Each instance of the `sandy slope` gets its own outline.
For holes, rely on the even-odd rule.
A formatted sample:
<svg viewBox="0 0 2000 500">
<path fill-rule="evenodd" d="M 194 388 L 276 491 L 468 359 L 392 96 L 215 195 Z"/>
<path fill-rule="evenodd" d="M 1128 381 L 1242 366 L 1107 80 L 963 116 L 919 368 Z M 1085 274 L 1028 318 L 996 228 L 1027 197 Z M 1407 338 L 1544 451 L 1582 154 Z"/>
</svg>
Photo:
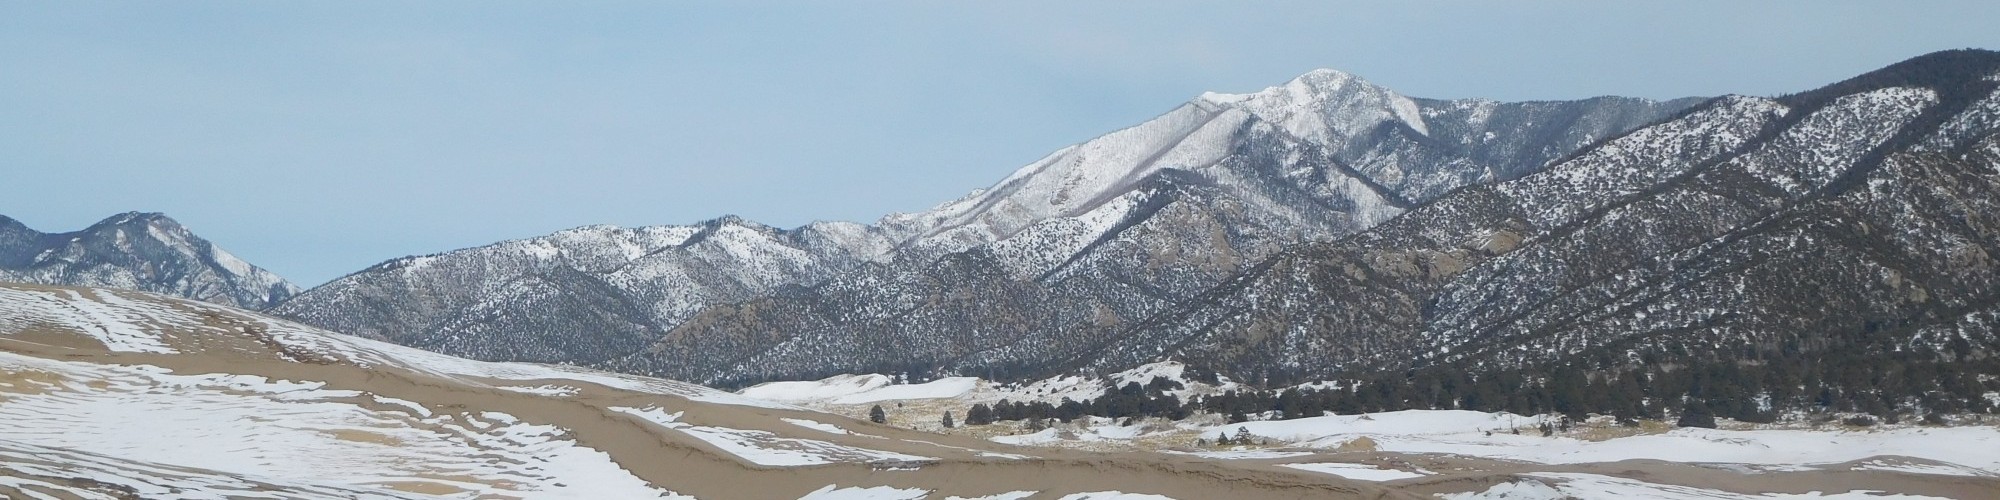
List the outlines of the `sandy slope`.
<svg viewBox="0 0 2000 500">
<path fill-rule="evenodd" d="M 1561 497 L 1768 498 L 1765 493 L 1863 498 L 1869 490 L 1941 498 L 2000 498 L 2000 477 L 1948 463 L 1880 457 L 1808 468 L 1763 469 L 1631 460 L 1612 462 L 1512 460 L 1334 446 L 1168 453 L 1009 446 L 963 429 L 947 434 L 897 428 L 677 382 L 555 366 L 475 362 L 317 330 L 240 310 L 135 292 L 0 284 L 0 423 L 0 498 L 218 498 L 249 495 L 280 498 L 954 498 L 1404 498 L 1557 498 Z M 942 386 L 870 392 L 927 396 L 968 391 Z"/>
<path fill-rule="evenodd" d="M 1008 447 L 979 439 L 898 429 L 756 400 L 685 384 L 561 367 L 473 362 L 315 330 L 248 312 L 135 292 L 0 284 L 0 420 L 12 424 L 0 429 L 0 497 L 176 496 L 209 497 L 255 492 L 294 497 L 516 496 L 562 498 L 798 498 L 812 493 L 880 496 L 896 491 L 972 497 L 1030 490 L 1044 497 L 1104 491 L 1164 494 L 1179 498 L 1410 498 L 1414 495 L 1376 484 L 1258 464 L 1163 454 L 1110 454 Z"/>
</svg>

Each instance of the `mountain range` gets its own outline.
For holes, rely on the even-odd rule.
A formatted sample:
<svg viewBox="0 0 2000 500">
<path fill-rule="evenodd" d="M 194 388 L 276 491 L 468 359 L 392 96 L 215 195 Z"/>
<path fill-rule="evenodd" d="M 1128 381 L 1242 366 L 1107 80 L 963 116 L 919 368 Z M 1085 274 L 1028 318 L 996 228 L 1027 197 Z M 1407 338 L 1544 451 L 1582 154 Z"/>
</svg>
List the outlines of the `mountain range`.
<svg viewBox="0 0 2000 500">
<path fill-rule="evenodd" d="M 314 288 L 272 310 L 320 327 L 481 359 L 571 363 L 725 385 L 866 371 L 925 372 L 974 370 L 1025 375 L 1047 366 L 1047 349 L 1114 332 L 1168 309 L 1288 246 L 1355 234 L 1463 186 L 1518 178 L 1573 150 L 1677 113 L 1700 100 L 1659 101 L 1611 97 L 1559 102 L 1413 99 L 1345 73 L 1321 70 L 1251 95 L 1204 94 L 1150 121 L 1057 151 L 985 189 L 921 213 L 890 215 L 872 225 L 821 223 L 784 231 L 729 217 L 690 226 L 637 228 L 587 227 L 543 237 L 436 255 L 394 260 Z"/>
<path fill-rule="evenodd" d="M 1443 376 L 1557 368 L 1601 374 L 1689 367 L 1787 367 L 1768 377 L 1809 377 L 1844 401 L 1857 391 L 1894 406 L 1900 397 L 1949 391 L 1943 374 L 1993 357 L 1996 308 L 1994 193 L 1999 171 L 2000 52 L 1966 50 L 1931 53 L 1814 90 L 1777 97 L 1730 96 L 1659 101 L 1617 97 L 1522 103 L 1411 98 L 1348 74 L 1323 69 L 1253 94 L 1204 94 L 1150 121 L 1054 152 L 989 187 L 922 212 L 889 215 L 871 224 L 825 222 L 784 230 L 730 216 L 686 226 L 587 227 L 476 248 L 391 260 L 288 298 L 281 281 L 242 280 L 153 290 L 263 309 L 314 326 L 472 358 L 574 364 L 728 387 L 865 372 L 1021 380 L 1081 371 L 1107 374 L 1170 358 L 1262 384 L 1396 376 L 1448 368 Z M 63 238 L 0 225 L 0 248 L 14 274 Z M 140 287 L 165 274 L 97 250 L 62 266 L 133 278 L 109 286 Z M 120 221 L 77 241 L 118 241 Z M 96 275 L 43 270 L 43 283 Z"/>
<path fill-rule="evenodd" d="M 1520 180 L 1470 186 L 1355 236 L 1293 247 L 1172 310 L 1124 331 L 1116 341 L 1073 357 L 1076 363 L 1112 367 L 1169 352 L 1245 371 L 1303 370 L 1308 378 L 1429 366 L 1494 368 L 1571 363 L 1607 368 L 1717 360 L 1763 362 L 1787 356 L 1847 356 L 1881 365 L 1902 359 L 1960 360 L 1984 358 L 1996 344 L 1992 327 L 2000 281 L 1992 260 L 2000 242 L 2000 135 L 2000 53 L 1955 51 L 1927 55 L 1811 91 L 1774 98 L 1732 96 L 1715 99 L 1654 125 L 1593 145 Z"/>
</svg>

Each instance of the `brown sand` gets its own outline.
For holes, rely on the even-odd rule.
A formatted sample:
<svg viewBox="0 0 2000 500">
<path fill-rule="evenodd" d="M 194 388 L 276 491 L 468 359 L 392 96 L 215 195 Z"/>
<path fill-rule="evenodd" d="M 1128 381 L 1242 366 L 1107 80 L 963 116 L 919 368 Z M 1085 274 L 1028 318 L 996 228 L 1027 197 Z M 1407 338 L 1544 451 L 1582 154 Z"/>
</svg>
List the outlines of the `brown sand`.
<svg viewBox="0 0 2000 500">
<path fill-rule="evenodd" d="M 167 336 L 181 354 L 113 353 L 75 330 L 50 325 L 0 332 L 0 350 L 66 361 L 156 365 L 181 373 L 238 373 L 279 379 L 322 381 L 331 389 L 354 390 L 415 402 L 440 413 L 502 412 L 527 422 L 559 426 L 580 444 L 605 452 L 636 476 L 659 487 L 703 498 L 794 498 L 828 485 L 932 489 L 932 497 L 985 495 L 1022 490 L 1043 492 L 1032 498 L 1053 498 L 1069 493 L 1110 490 L 1167 495 L 1177 499 L 1427 498 L 1436 493 L 1478 491 L 1528 472 L 1581 472 L 1744 493 L 1873 490 L 1961 498 L 2000 498 L 2000 479 L 1922 475 L 1881 471 L 1780 472 L 1748 474 L 1718 468 L 1654 461 L 1572 465 L 1546 465 L 1457 457 L 1382 453 L 1361 445 L 1311 457 L 1276 460 L 1222 460 L 1149 452 L 1102 453 L 1060 449 L 1012 447 L 969 436 L 913 431 L 822 413 L 733 406 L 623 390 L 576 380 L 519 381 L 469 380 L 440 377 L 399 366 L 361 367 L 288 348 L 243 327 L 268 321 L 247 312 L 166 298 L 148 298 L 202 311 L 202 326 Z M 856 447 L 939 458 L 914 470 L 881 470 L 862 462 L 784 468 L 758 466 L 692 437 L 609 407 L 665 407 L 689 424 L 756 430 Z M 1373 463 L 1401 469 L 1420 467 L 1440 474 L 1384 483 L 1349 480 L 1333 475 L 1279 467 L 1281 463 L 1327 461 Z M 490 385 L 532 386 L 554 383 L 579 389 L 574 395 L 555 397 L 497 389 Z M 838 426 L 856 435 L 834 435 L 783 422 L 782 418 L 810 419 Z M 456 489 L 440 483 L 412 482 L 383 485 L 415 493 L 448 493 Z M 390 437 L 347 429 L 333 437 L 378 443 Z M 1021 460 L 979 456 L 980 451 L 1032 456 Z"/>
<path fill-rule="evenodd" d="M 628 391 L 572 380 L 549 381 L 581 389 L 571 397 L 552 397 L 509 391 L 393 366 L 360 367 L 345 363 L 297 362 L 291 352 L 241 331 L 238 325 L 258 322 L 229 316 L 252 314 L 218 307 L 197 331 L 173 331 L 165 337 L 180 354 L 108 352 L 72 330 L 35 328 L 33 332 L 0 332 L 4 337 L 39 339 L 35 342 L 0 342 L 0 349 L 26 355 L 92 363 L 154 365 L 182 373 L 237 373 L 280 379 L 321 381 L 330 389 L 360 391 L 416 402 L 439 412 L 502 412 L 529 422 L 564 427 L 578 443 L 605 452 L 633 474 L 660 487 L 703 498 L 795 498 L 828 485 L 933 489 L 934 494 L 980 495 L 1031 489 L 1050 495 L 1107 490 L 1168 495 L 1178 498 L 1294 499 L 1299 498 L 1418 498 L 1391 488 L 1324 475 L 1306 475 L 1266 466 L 1151 453 L 1103 454 L 1061 450 L 1021 449 L 981 440 L 905 430 L 820 413 L 731 406 Z M 768 431 L 781 436 L 821 440 L 849 446 L 940 458 L 915 470 L 881 470 L 863 463 L 777 468 L 749 464 L 702 441 L 607 408 L 656 406 L 685 412 L 681 420 L 692 424 Z M 784 422 L 785 417 L 818 420 L 864 435 L 831 435 Z M 975 449 L 1035 456 L 1025 460 L 979 457 Z M 367 439 L 358 430 L 341 438 Z M 532 386 L 541 383 L 509 381 L 505 384 Z"/>
</svg>

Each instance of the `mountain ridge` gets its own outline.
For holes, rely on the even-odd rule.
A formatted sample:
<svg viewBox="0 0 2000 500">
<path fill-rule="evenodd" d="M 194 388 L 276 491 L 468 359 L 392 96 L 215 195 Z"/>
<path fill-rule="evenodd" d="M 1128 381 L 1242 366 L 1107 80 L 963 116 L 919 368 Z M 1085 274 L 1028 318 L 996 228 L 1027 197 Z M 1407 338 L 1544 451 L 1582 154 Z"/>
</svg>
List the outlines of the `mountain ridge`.
<svg viewBox="0 0 2000 500">
<path fill-rule="evenodd" d="M 576 363 L 720 384 L 746 375 L 715 363 L 749 367 L 803 367 L 801 357 L 837 344 L 932 344 L 934 349 L 852 357 L 847 364 L 806 370 L 857 370 L 893 359 L 922 364 L 966 356 L 1015 356 L 1006 343 L 1069 342 L 1050 334 L 1080 323 L 1101 330 L 1151 315 L 1288 245 L 1364 230 L 1440 193 L 1533 169 L 1584 141 L 1638 127 L 1692 104 L 1632 99 L 1521 103 L 1409 98 L 1345 73 L 1317 71 L 1255 94 L 1203 94 L 1145 122 L 1055 151 L 988 186 L 921 212 L 888 214 L 872 224 L 817 222 L 789 230 L 750 230 L 729 249 L 687 252 L 658 245 L 636 252 L 607 234 L 628 230 L 594 226 L 430 256 L 398 259 L 317 287 L 273 309 L 279 314 L 327 328 L 478 358 Z M 724 217 L 675 230 L 675 245 L 701 245 L 692 233 L 750 222 Z M 950 340 L 959 331 L 991 332 L 991 340 Z"/>
<path fill-rule="evenodd" d="M 1353 237 L 1295 248 L 1135 329 L 1140 340 L 1069 361 L 1069 366 L 1112 367 L 1165 350 L 1278 381 L 1426 370 L 1426 377 L 1459 378 L 1466 373 L 1585 374 L 1595 380 L 1635 372 L 1646 378 L 1671 377 L 1661 366 L 1720 371 L 1713 363 L 1756 363 L 1728 383 L 1809 374 L 1809 383 L 1764 385 L 1775 408 L 1862 411 L 1883 415 L 1983 406 L 1978 384 L 1960 385 L 1957 374 L 1991 370 L 1977 361 L 1996 346 L 1982 325 L 1991 313 L 1995 237 L 1987 226 L 2000 158 L 2000 54 L 1982 53 L 1922 57 L 1790 98 L 1725 97 L 1668 122 L 1584 151 L 1551 169 L 1511 183 L 1477 186 Z M 1739 394 L 1686 394 L 1739 418 L 1765 418 Z M 1469 243 L 1495 231 L 1512 232 L 1503 251 L 1465 251 Z M 1568 186 L 1594 186 L 1595 197 L 1557 196 Z M 1619 164 L 1661 165 L 1665 172 L 1625 171 Z M 1286 361 L 1303 353 L 1318 355 L 1313 365 Z M 1612 403 L 1589 411 L 1625 411 Z M 1904 377 L 1904 370 L 1940 375 Z"/>
<path fill-rule="evenodd" d="M 0 216 L 0 280 L 30 283 L 109 286 L 164 293 L 255 309 L 267 308 L 303 290 L 271 272 L 248 263 L 199 236 L 163 213 L 130 212 L 114 215 L 76 231 L 64 233 L 41 233 L 14 219 Z"/>
</svg>

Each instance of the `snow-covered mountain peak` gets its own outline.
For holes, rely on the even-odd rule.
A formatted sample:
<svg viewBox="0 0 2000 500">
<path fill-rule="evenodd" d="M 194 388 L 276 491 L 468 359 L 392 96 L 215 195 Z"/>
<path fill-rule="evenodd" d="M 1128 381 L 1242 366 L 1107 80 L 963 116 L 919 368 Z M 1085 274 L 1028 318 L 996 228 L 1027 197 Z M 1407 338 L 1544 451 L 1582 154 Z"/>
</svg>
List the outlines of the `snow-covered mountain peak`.
<svg viewBox="0 0 2000 500">
<path fill-rule="evenodd" d="M 153 224 L 158 223 L 178 226 L 178 222 L 162 213 L 154 212 L 145 212 L 131 211 L 108 217 L 93 225 L 93 227 L 125 225 L 134 224 Z"/>
<path fill-rule="evenodd" d="M 1261 206 L 1277 199 L 1300 201 L 1299 193 L 1312 193 L 1320 206 L 1340 207 L 1341 216 L 1368 224 L 1394 214 L 1375 207 L 1407 205 L 1470 183 L 1517 177 L 1556 156 L 1610 134 L 1619 133 L 1695 102 L 1659 103 L 1644 100 L 1598 99 L 1568 102 L 1512 103 L 1413 99 L 1349 73 L 1322 68 L 1257 92 L 1241 94 L 1206 93 L 1150 121 L 1059 150 L 1019 169 L 993 185 L 920 213 L 889 215 L 877 223 L 904 248 L 915 248 L 918 260 L 1016 237 L 1040 223 L 1084 216 L 1133 193 L 1163 171 L 1190 172 Z M 1259 161 L 1288 164 L 1260 174 L 1219 172 L 1238 168 L 1257 151 L 1288 151 Z M 1093 237 L 1067 238 L 1082 245 Z"/>
<path fill-rule="evenodd" d="M 1421 134 L 1428 134 L 1428 128 L 1415 101 L 1389 89 L 1348 73 L 1329 69 L 1318 69 L 1300 76 L 1284 84 L 1248 94 L 1204 93 L 1197 101 L 1242 109 L 1264 120 L 1278 125 L 1292 135 L 1321 144 L 1335 144 L 1372 130 L 1384 122 L 1398 121 Z"/>
<path fill-rule="evenodd" d="M 128 232 L 148 235 L 164 243 L 176 246 L 191 246 L 189 240 L 194 238 L 193 234 L 177 221 L 161 213 L 153 212 L 126 212 L 102 220 L 85 229 L 83 233 L 118 236 Z M 121 237 L 120 242 L 126 241 Z"/>
<path fill-rule="evenodd" d="M 1040 220 L 1077 215 L 1126 192 L 1150 174 L 1169 168 L 1193 170 L 1209 166 L 1228 154 L 1238 130 L 1251 118 L 1241 111 L 1222 109 L 1196 102 L 1187 104 L 1146 122 L 1056 152 L 1013 173 L 998 184 L 922 213 L 885 218 L 884 226 L 913 225 L 921 228 L 919 236 L 954 249 L 1000 240 Z"/>
<path fill-rule="evenodd" d="M 754 229 L 765 230 L 772 230 L 772 227 L 761 223 L 750 220 L 734 214 L 728 214 L 702 222 L 698 225 L 711 228 L 718 228 L 726 226 L 735 226 Z"/>
</svg>

